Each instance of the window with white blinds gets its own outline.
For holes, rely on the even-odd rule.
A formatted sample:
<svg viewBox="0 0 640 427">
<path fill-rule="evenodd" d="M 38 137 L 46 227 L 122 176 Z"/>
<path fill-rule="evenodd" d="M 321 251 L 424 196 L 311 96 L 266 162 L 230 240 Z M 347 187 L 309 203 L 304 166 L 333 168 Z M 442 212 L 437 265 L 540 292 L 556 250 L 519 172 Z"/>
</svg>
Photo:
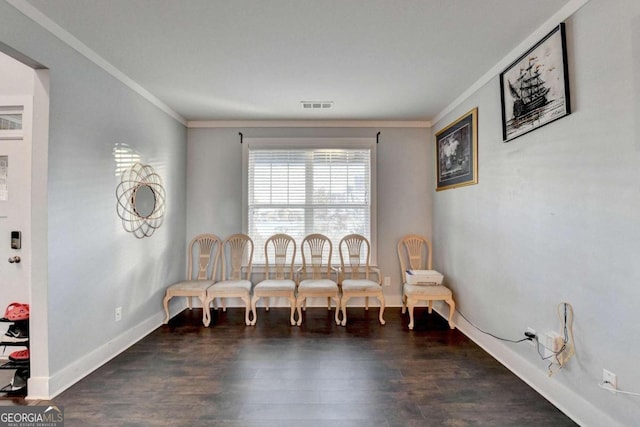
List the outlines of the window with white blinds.
<svg viewBox="0 0 640 427">
<path fill-rule="evenodd" d="M 264 243 L 273 234 L 286 233 L 294 237 L 299 246 L 306 234 L 319 233 L 329 236 L 334 246 L 333 263 L 339 264 L 338 243 L 344 235 L 352 233 L 362 234 L 372 241 L 372 147 L 368 144 L 344 144 L 338 148 L 334 145 L 325 149 L 319 144 L 275 148 L 264 144 L 255 144 L 248 145 L 247 174 L 247 232 L 255 242 L 254 262 L 260 264 L 264 262 Z"/>
</svg>

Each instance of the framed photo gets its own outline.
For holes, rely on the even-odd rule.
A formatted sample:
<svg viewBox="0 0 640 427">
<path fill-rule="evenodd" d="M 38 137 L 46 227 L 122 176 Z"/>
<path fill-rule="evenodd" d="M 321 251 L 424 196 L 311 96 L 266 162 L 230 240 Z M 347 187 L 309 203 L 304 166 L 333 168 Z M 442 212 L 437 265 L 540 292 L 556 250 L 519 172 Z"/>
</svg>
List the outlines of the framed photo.
<svg viewBox="0 0 640 427">
<path fill-rule="evenodd" d="M 503 141 L 507 142 L 533 130 L 571 114 L 566 47 L 565 26 L 561 23 L 540 41 L 503 71 L 500 75 Z"/>
<path fill-rule="evenodd" d="M 478 109 L 474 108 L 443 129 L 436 133 L 436 191 L 459 187 L 478 183 L 478 153 L 477 130 L 477 119 Z"/>
</svg>

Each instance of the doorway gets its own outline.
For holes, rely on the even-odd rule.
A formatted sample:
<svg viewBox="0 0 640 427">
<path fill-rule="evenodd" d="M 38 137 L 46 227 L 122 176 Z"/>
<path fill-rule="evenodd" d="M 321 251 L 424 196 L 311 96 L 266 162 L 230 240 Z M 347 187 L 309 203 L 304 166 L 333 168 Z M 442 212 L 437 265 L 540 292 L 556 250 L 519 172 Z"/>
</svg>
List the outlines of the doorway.
<svg viewBox="0 0 640 427">
<path fill-rule="evenodd" d="M 47 308 L 48 304 L 47 285 L 47 185 L 49 102 L 49 74 L 44 67 L 0 43 L 0 289 L 0 314 L 4 315 L 5 308 L 12 302 L 30 304 L 28 343 L 30 354 L 30 378 L 28 382 L 28 398 L 47 398 L 49 389 Z M 17 349 L 7 346 L 0 356 L 4 358 Z M 9 325 L 0 325 L 0 333 L 4 334 Z"/>
</svg>

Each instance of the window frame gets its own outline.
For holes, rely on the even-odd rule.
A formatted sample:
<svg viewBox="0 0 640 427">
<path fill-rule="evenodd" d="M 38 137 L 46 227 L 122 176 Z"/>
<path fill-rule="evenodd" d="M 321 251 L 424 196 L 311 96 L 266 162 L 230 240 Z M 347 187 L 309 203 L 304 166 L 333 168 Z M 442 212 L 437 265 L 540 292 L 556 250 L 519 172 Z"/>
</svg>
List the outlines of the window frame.
<svg viewBox="0 0 640 427">
<path fill-rule="evenodd" d="M 249 153 L 250 148 L 267 149 L 368 149 L 370 153 L 370 181 L 369 185 L 370 195 L 369 219 L 370 235 L 369 240 L 371 245 L 370 264 L 374 266 L 377 265 L 377 151 L 376 138 L 348 137 L 324 138 L 296 138 L 292 137 L 274 138 L 250 138 L 244 137 L 242 147 L 242 228 L 244 233 L 248 233 L 248 227 Z M 332 241 L 334 251 L 338 251 L 339 241 Z M 256 248 L 255 250 L 264 251 L 264 248 Z M 302 243 L 296 241 L 298 246 Z"/>
</svg>

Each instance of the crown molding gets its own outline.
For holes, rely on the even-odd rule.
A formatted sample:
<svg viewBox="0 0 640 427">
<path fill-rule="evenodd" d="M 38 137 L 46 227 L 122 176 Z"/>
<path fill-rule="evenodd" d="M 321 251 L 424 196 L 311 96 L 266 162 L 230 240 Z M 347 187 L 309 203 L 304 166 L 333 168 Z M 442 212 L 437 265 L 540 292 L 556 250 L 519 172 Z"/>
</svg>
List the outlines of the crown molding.
<svg viewBox="0 0 640 427">
<path fill-rule="evenodd" d="M 42 27 L 112 76 L 154 105 L 185 126 L 187 125 L 186 119 L 176 112 L 154 95 L 99 55 L 94 51 L 25 0 L 6 0 L 10 5 Z"/>
<path fill-rule="evenodd" d="M 434 117 L 431 122 L 436 124 L 477 91 L 498 75 L 517 58 L 534 45 L 560 23 L 575 13 L 591 0 L 570 0 L 570 1 L 523 41 L 500 61 L 496 64 L 479 79 L 450 104 Z"/>
<path fill-rule="evenodd" d="M 232 120 L 227 121 L 187 121 L 187 128 L 256 128 L 260 127 L 265 128 L 283 127 L 294 128 L 431 128 L 431 121 L 369 121 L 365 120 L 361 121 L 331 120 Z"/>
</svg>

